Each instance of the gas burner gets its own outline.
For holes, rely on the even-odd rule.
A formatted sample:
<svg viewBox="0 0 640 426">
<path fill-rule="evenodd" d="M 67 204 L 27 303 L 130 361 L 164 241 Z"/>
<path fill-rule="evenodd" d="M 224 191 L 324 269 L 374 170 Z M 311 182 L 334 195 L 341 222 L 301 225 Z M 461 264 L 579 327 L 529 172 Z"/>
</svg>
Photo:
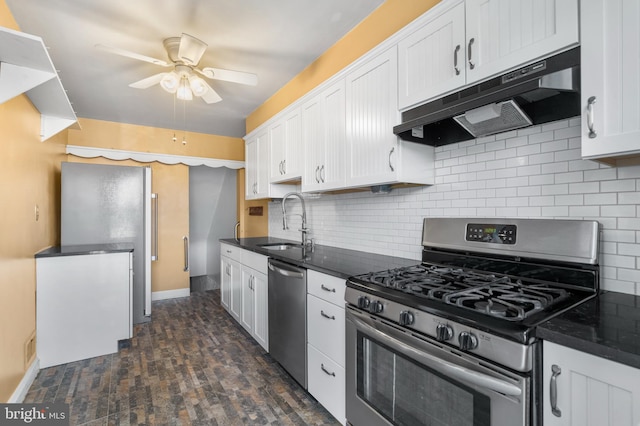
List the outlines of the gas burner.
<svg viewBox="0 0 640 426">
<path fill-rule="evenodd" d="M 486 313 L 493 316 L 502 317 L 506 317 L 508 308 L 501 304 L 497 304 L 490 300 L 479 301 L 475 302 L 474 306 L 476 310 Z"/>
</svg>

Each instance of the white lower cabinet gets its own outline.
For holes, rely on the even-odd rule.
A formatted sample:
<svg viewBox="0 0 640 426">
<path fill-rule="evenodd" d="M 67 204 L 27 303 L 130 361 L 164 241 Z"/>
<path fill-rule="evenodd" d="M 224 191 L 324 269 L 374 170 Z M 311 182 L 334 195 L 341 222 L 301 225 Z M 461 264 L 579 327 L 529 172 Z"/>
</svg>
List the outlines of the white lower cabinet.
<svg viewBox="0 0 640 426">
<path fill-rule="evenodd" d="M 221 242 L 221 304 L 251 335 L 264 349 L 268 352 L 268 294 L 267 257 L 250 251 L 241 249 Z"/>
<path fill-rule="evenodd" d="M 543 346 L 544 383 L 542 387 L 544 395 L 543 416 L 545 426 L 583 426 L 587 425 L 602 426 L 640 426 L 640 370 L 615 362 L 559 345 L 544 341 Z"/>
<path fill-rule="evenodd" d="M 342 424 L 346 424 L 345 407 L 345 317 L 344 302 L 345 280 L 311 270 L 307 270 L 307 300 L 308 382 L 308 391 L 315 398 Z"/>
</svg>

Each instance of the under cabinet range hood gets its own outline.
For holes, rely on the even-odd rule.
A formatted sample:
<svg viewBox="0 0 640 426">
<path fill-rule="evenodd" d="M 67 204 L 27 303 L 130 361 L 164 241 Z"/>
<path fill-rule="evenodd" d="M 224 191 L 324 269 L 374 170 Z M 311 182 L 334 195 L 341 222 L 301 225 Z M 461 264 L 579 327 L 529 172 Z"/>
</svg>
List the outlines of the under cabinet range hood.
<svg viewBox="0 0 640 426">
<path fill-rule="evenodd" d="M 580 52 L 578 47 L 523 67 L 406 111 L 402 113 L 402 123 L 394 127 L 394 132 L 404 140 L 438 146 L 454 143 L 534 125 L 568 118 L 580 115 Z"/>
</svg>

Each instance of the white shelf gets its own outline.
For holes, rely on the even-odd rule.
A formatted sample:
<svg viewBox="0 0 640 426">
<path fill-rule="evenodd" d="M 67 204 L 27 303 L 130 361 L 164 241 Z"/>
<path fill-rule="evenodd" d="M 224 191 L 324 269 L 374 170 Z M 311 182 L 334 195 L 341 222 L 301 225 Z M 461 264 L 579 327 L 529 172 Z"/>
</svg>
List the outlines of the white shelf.
<svg viewBox="0 0 640 426">
<path fill-rule="evenodd" d="M 45 140 L 73 125 L 78 129 L 77 118 L 51 60 L 42 39 L 36 36 L 0 27 L 0 103 L 3 103 L 23 93 L 27 95 L 41 115 L 41 141 Z"/>
</svg>

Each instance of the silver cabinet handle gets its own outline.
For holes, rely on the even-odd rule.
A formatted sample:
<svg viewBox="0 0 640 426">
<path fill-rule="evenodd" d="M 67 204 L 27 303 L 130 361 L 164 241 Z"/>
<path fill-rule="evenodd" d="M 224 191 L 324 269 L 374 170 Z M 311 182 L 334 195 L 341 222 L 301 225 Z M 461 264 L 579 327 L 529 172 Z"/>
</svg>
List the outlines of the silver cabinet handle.
<svg viewBox="0 0 640 426">
<path fill-rule="evenodd" d="M 320 312 L 321 316 L 322 316 L 328 319 L 334 320 L 336 319 L 335 316 L 331 316 L 326 314 L 322 309 Z"/>
<path fill-rule="evenodd" d="M 156 193 L 152 193 L 151 195 L 153 215 L 152 228 L 152 246 L 151 261 L 158 261 L 158 231 L 159 199 L 159 195 Z"/>
<path fill-rule="evenodd" d="M 392 147 L 389 153 L 388 162 L 389 167 L 392 172 L 395 171 L 391 161 L 392 155 L 394 153 L 395 147 Z"/>
<path fill-rule="evenodd" d="M 468 43 L 468 58 L 469 68 L 473 70 L 475 68 L 475 64 L 472 61 L 472 45 L 474 44 L 475 40 L 474 38 L 471 38 Z"/>
<path fill-rule="evenodd" d="M 552 367 L 552 375 L 550 381 L 550 401 L 552 414 L 557 417 L 561 417 L 561 411 L 557 407 L 557 377 L 561 374 L 561 370 L 555 363 Z"/>
<path fill-rule="evenodd" d="M 325 167 L 323 164 L 320 169 L 320 178 L 323 183 L 325 182 L 325 176 L 324 171 Z"/>
<path fill-rule="evenodd" d="M 593 106 L 596 102 L 596 96 L 592 96 L 588 98 L 587 105 L 587 124 L 589 131 L 589 138 L 593 139 L 597 137 L 597 134 L 594 129 L 594 119 Z"/>
<path fill-rule="evenodd" d="M 318 183 L 320 183 L 319 177 L 317 176 L 319 176 L 319 172 L 320 166 L 317 166 L 315 172 L 315 176 L 317 184 Z"/>
<path fill-rule="evenodd" d="M 248 285 L 249 289 L 253 290 L 253 284 L 254 276 L 252 275 L 251 274 L 248 281 Z"/>
<path fill-rule="evenodd" d="M 336 292 L 335 288 L 331 288 L 327 287 L 323 284 L 321 284 L 321 289 L 328 292 L 332 292 L 334 293 Z"/>
<path fill-rule="evenodd" d="M 280 161 L 279 164 L 279 174 L 283 175 L 282 174 L 282 161 Z"/>
<path fill-rule="evenodd" d="M 454 66 L 455 74 L 458 75 L 460 74 L 460 70 L 458 67 L 458 53 L 461 48 L 462 47 L 458 44 L 455 49 L 454 52 Z"/>
<path fill-rule="evenodd" d="M 286 160 L 287 159 L 283 160 L 283 174 L 286 174 Z"/>
<path fill-rule="evenodd" d="M 237 221 L 234 227 L 234 239 L 237 241 L 239 241 L 239 233 L 240 221 Z M 230 251 L 228 250 L 226 251 L 230 253 Z"/>
<path fill-rule="evenodd" d="M 335 372 L 331 372 L 327 370 L 324 366 L 325 365 L 321 363 L 321 369 L 324 373 L 333 377 L 336 377 Z"/>
<path fill-rule="evenodd" d="M 189 240 L 188 236 L 184 236 L 183 238 L 184 250 L 184 272 L 189 271 Z"/>
</svg>

